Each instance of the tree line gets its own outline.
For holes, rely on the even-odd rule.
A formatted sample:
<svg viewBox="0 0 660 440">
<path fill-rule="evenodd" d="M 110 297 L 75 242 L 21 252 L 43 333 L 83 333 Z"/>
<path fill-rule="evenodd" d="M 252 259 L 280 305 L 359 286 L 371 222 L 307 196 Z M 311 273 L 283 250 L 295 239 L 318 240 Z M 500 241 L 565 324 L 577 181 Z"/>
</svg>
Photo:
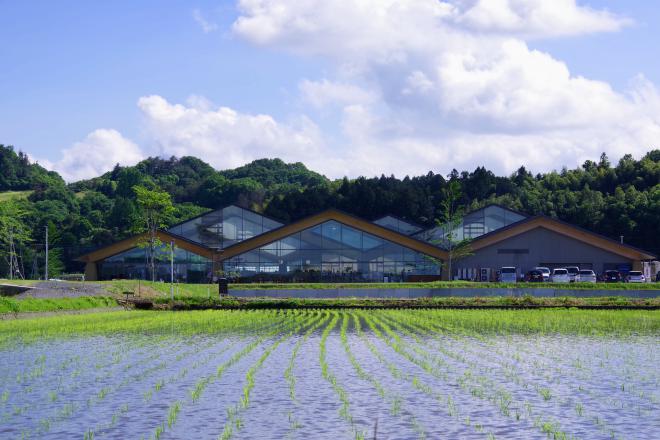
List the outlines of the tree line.
<svg viewBox="0 0 660 440">
<path fill-rule="evenodd" d="M 165 194 L 173 206 L 162 220 L 162 225 L 171 225 L 210 210 L 233 204 L 252 209 L 283 222 L 290 222 L 329 208 L 337 208 L 358 216 L 373 220 L 389 213 L 430 228 L 440 218 L 450 185 L 457 185 L 460 195 L 458 206 L 465 212 L 494 203 L 531 215 L 544 214 L 616 239 L 623 235 L 626 243 L 660 254 L 660 150 L 652 150 L 638 160 L 627 154 L 613 165 L 604 153 L 597 161 L 589 160 L 577 168 L 533 174 L 522 166 L 510 176 L 498 176 L 482 166 L 472 171 L 453 171 L 446 176 L 429 171 L 426 175 L 399 178 L 391 176 L 347 178 L 332 180 L 307 168 L 301 163 L 286 163 L 279 159 L 261 159 L 237 168 L 219 171 L 196 157 L 149 158 L 133 166 L 119 166 L 98 177 L 68 184 L 55 172 L 48 171 L 11 147 L 0 145 L 0 267 L 0 277 L 9 273 L 9 228 L 22 231 L 17 242 L 13 243 L 23 273 L 30 277 L 42 276 L 46 228 L 52 251 L 49 256 L 49 275 L 83 270 L 73 259 L 83 253 L 145 230 L 144 209 L 138 202 L 136 187 Z M 6 191 L 22 191 L 13 196 Z"/>
</svg>

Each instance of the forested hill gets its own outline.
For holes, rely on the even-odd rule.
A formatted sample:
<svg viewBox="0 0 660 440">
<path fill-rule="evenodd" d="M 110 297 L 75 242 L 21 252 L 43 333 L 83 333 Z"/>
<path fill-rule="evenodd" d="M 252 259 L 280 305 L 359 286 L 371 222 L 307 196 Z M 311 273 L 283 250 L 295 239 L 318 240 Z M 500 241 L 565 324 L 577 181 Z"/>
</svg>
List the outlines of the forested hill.
<svg viewBox="0 0 660 440">
<path fill-rule="evenodd" d="M 39 165 L 30 163 L 28 156 L 21 152 L 16 153 L 12 147 L 0 144 L 0 192 L 11 191 L 22 191 L 31 190 L 41 186 L 57 183 L 63 184 L 64 182 L 60 176 L 55 172 L 49 172 Z"/>
<path fill-rule="evenodd" d="M 23 250 L 25 264 L 29 266 L 31 253 L 38 257 L 47 225 L 51 225 L 51 238 L 60 249 L 67 270 L 77 269 L 71 259 L 88 248 L 109 243 L 133 234 L 138 216 L 133 187 L 139 185 L 166 191 L 171 196 L 175 209 L 167 223 L 172 224 L 211 209 L 234 203 L 261 212 L 286 223 L 327 208 L 335 207 L 368 219 L 374 219 L 389 213 L 425 225 L 432 225 L 439 212 L 442 190 L 450 178 L 461 183 L 464 209 L 471 210 L 493 202 L 530 214 L 544 214 L 564 220 L 613 238 L 623 235 L 626 242 L 660 255 L 660 150 L 653 150 L 639 160 L 626 156 L 613 165 L 604 154 L 596 161 L 586 161 L 580 168 L 534 175 L 522 167 L 510 176 L 497 176 L 483 167 L 444 176 L 431 172 L 421 176 L 398 178 L 382 177 L 331 180 L 306 168 L 302 163 L 287 164 L 278 159 L 261 159 L 236 169 L 217 171 L 203 161 L 193 157 L 171 158 L 150 158 L 130 167 L 117 166 L 111 171 L 95 178 L 66 185 L 57 173 L 46 171 L 9 147 L 0 147 L 0 203 L 12 203 L 23 212 L 21 219 L 30 236 Z M 7 191 L 32 190 L 27 198 L 12 199 Z M 4 273 L 3 262 L 0 257 L 0 274 Z"/>
</svg>

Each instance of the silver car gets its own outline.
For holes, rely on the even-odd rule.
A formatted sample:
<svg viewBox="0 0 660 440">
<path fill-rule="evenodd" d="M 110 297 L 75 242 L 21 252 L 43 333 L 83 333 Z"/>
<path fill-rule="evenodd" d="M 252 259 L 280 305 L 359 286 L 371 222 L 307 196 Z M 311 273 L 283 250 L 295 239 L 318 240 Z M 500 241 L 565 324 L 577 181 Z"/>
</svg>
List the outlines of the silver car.
<svg viewBox="0 0 660 440">
<path fill-rule="evenodd" d="M 553 283 L 569 283 L 570 281 L 570 277 L 568 272 L 567 269 L 563 268 L 557 268 L 553 270 L 553 271 L 551 279 Z"/>
<path fill-rule="evenodd" d="M 575 266 L 567 266 L 566 269 L 568 273 L 570 282 L 575 282 L 580 270 L 579 267 Z"/>
<path fill-rule="evenodd" d="M 632 283 L 642 283 L 646 282 L 645 276 L 643 275 L 641 271 L 630 271 L 628 274 L 627 278 L 627 282 Z"/>
<path fill-rule="evenodd" d="M 597 277 L 594 271 L 592 270 L 580 270 L 577 276 L 576 277 L 576 282 L 585 282 L 596 283 L 597 281 Z"/>
</svg>

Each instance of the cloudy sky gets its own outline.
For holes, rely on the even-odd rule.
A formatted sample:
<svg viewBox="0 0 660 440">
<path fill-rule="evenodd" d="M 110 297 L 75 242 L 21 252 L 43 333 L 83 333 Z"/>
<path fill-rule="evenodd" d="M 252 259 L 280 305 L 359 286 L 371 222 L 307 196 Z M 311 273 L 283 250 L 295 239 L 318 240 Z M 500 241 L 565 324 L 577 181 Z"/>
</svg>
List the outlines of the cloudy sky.
<svg viewBox="0 0 660 440">
<path fill-rule="evenodd" d="M 658 50 L 660 11 L 652 0 L 577 0 L 294 0 L 187 1 L 145 0 L 137 2 L 0 1 L 0 143 L 15 145 L 45 166 L 57 170 L 69 181 L 95 176 L 112 168 L 115 163 L 132 164 L 149 155 L 196 155 L 219 169 L 232 168 L 261 157 L 279 157 L 287 161 L 300 161 L 330 177 L 390 174 L 399 176 L 485 167 L 506 175 L 522 165 L 536 172 L 576 166 L 605 152 L 614 160 L 629 152 L 637 157 L 660 144 L 660 58 Z"/>
</svg>

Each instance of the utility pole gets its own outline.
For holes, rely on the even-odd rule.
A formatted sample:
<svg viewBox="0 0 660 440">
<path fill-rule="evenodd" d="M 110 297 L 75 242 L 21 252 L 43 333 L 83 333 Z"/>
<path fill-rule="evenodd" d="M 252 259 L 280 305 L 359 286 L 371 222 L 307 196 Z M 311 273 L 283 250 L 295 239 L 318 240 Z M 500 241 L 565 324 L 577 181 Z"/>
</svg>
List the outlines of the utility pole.
<svg viewBox="0 0 660 440">
<path fill-rule="evenodd" d="M 171 299 L 173 302 L 174 298 L 174 243 L 173 239 L 170 243 L 171 251 L 171 289 L 170 287 L 171 295 Z"/>
<path fill-rule="evenodd" d="M 13 276 L 14 270 L 13 263 L 14 259 L 13 252 L 14 247 L 13 246 L 13 231 L 14 230 L 10 229 L 9 234 L 9 279 L 13 281 Z"/>
<path fill-rule="evenodd" d="M 45 231 L 45 269 L 44 280 L 47 281 L 48 279 L 48 256 L 49 250 L 48 245 L 49 247 L 48 240 L 48 226 L 46 226 Z"/>
</svg>

